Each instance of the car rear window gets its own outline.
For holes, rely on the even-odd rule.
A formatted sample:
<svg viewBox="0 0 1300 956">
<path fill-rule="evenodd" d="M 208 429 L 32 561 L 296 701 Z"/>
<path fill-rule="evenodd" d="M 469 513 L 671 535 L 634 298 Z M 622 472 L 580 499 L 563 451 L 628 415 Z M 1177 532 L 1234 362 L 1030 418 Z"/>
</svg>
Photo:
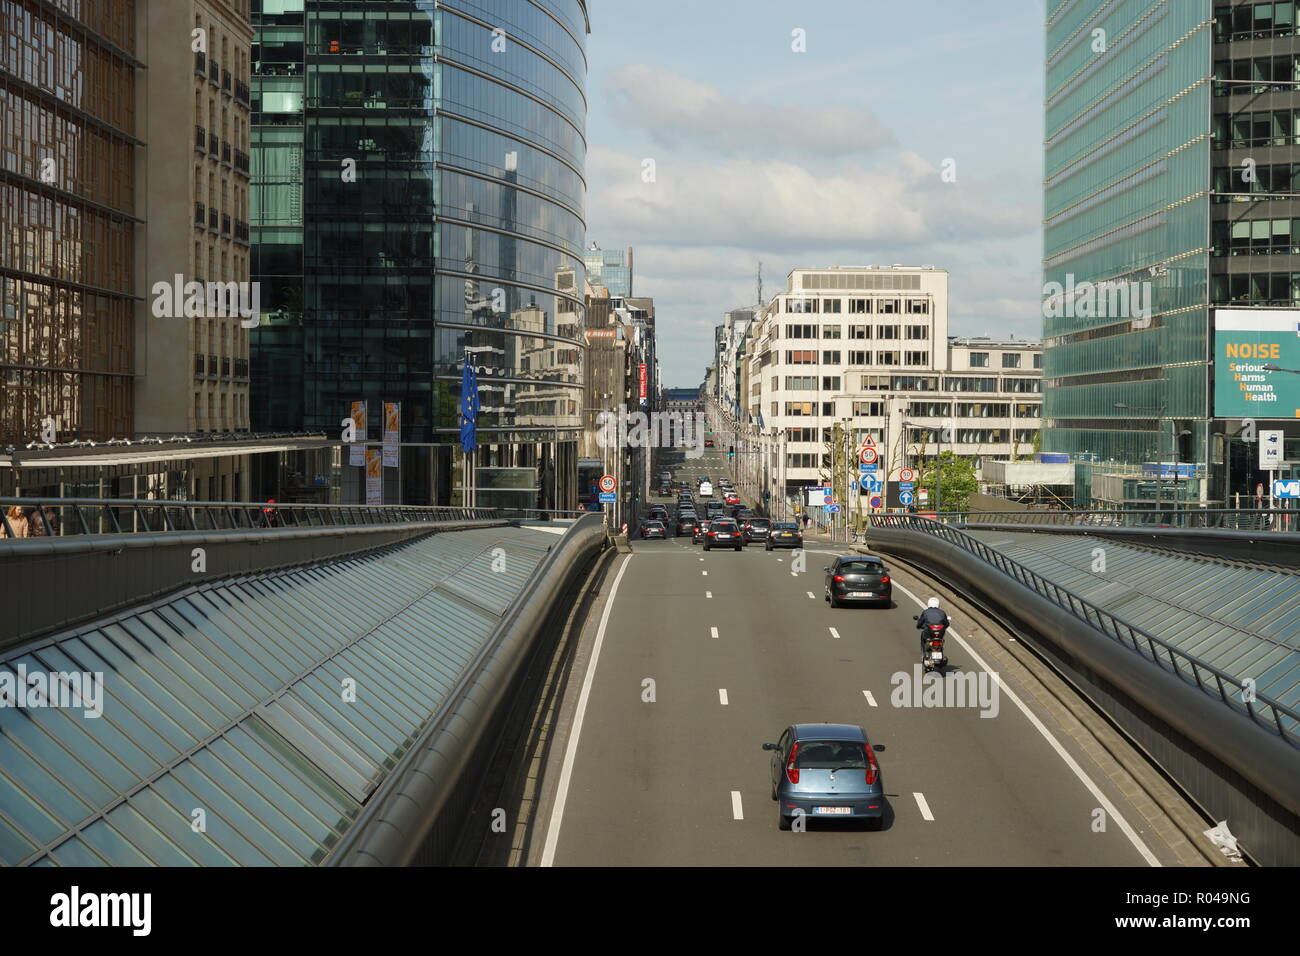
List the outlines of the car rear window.
<svg viewBox="0 0 1300 956">
<path fill-rule="evenodd" d="M 729 530 L 736 530 L 737 526 L 734 522 L 728 521 L 714 521 L 711 525 L 712 530 L 718 530 L 722 531 Z"/>
<path fill-rule="evenodd" d="M 884 572 L 884 567 L 882 563 L 877 561 L 855 560 L 841 563 L 838 569 L 839 573 L 854 574 L 878 574 Z"/>
<path fill-rule="evenodd" d="M 646 521 L 647 528 L 662 528 L 663 526 L 662 522 L 656 520 Z"/>
<path fill-rule="evenodd" d="M 777 522 L 772 525 L 773 529 L 782 530 L 797 530 L 797 526 L 792 522 Z"/>
<path fill-rule="evenodd" d="M 767 519 L 755 518 L 749 522 L 752 527 L 760 527 L 765 528 L 769 526 L 769 522 Z"/>
<path fill-rule="evenodd" d="M 834 770 L 844 768 L 853 768 L 864 769 L 868 766 L 864 746 L 861 742 L 847 741 L 799 741 L 799 748 L 796 757 L 796 765 L 801 769 L 819 769 Z"/>
</svg>

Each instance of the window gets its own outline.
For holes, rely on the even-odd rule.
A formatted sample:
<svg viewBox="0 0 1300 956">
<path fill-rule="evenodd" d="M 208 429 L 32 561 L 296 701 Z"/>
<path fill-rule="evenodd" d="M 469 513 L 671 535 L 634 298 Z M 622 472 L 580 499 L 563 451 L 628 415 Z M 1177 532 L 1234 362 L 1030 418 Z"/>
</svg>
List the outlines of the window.
<svg viewBox="0 0 1300 956">
<path fill-rule="evenodd" d="M 823 304 L 822 313 L 831 313 L 836 314 L 841 313 L 842 300 L 837 298 L 827 299 L 822 300 Z"/>
<path fill-rule="evenodd" d="M 901 310 L 901 300 L 897 299 L 879 299 L 877 302 L 877 313 L 884 314 L 898 314 Z"/>
<path fill-rule="evenodd" d="M 891 389 L 898 391 L 938 391 L 938 376 L 894 375 L 891 379 Z"/>
<path fill-rule="evenodd" d="M 944 380 L 944 387 L 945 391 L 962 392 L 998 392 L 998 379 L 991 377 L 980 377 L 970 376 L 968 377 L 949 377 Z"/>
<path fill-rule="evenodd" d="M 778 410 L 779 406 L 777 402 L 773 401 L 771 404 L 771 415 L 775 418 L 778 414 Z"/>
<path fill-rule="evenodd" d="M 877 327 L 876 338 L 880 340 L 896 340 L 900 338 L 900 325 L 883 325 Z"/>
<path fill-rule="evenodd" d="M 841 363 L 841 352 L 838 350 L 824 350 L 822 353 L 822 363 L 837 365 Z"/>
<path fill-rule="evenodd" d="M 922 299 L 908 299 L 906 302 L 906 312 L 909 314 L 929 314 L 929 304 L 928 300 Z"/>
<path fill-rule="evenodd" d="M 906 351 L 904 358 L 904 363 L 906 366 L 919 367 L 926 367 L 929 363 L 929 353 L 925 351 Z"/>
<path fill-rule="evenodd" d="M 817 441 L 817 429 L 809 427 L 792 427 L 786 429 L 788 442 L 813 442 Z"/>
<path fill-rule="evenodd" d="M 1038 369 L 1042 369 L 1042 353 L 1035 353 L 1033 356 L 1033 368 Z"/>
<path fill-rule="evenodd" d="M 885 414 L 884 407 L 885 403 L 878 401 L 855 401 L 852 405 L 852 414 L 855 416 L 865 416 L 878 417 Z"/>
<path fill-rule="evenodd" d="M 849 361 L 848 365 L 866 365 L 871 364 L 871 351 L 848 351 Z"/>
<path fill-rule="evenodd" d="M 842 326 L 838 325 L 826 325 L 822 327 L 822 339 L 841 339 Z"/>
<path fill-rule="evenodd" d="M 913 401 L 908 404 L 906 416 L 931 417 L 944 417 L 951 414 L 951 403 L 945 402 Z"/>
<path fill-rule="evenodd" d="M 928 340 L 930 336 L 930 330 L 928 326 L 920 325 L 909 325 L 906 329 L 906 338 L 913 341 L 920 340 Z"/>
<path fill-rule="evenodd" d="M 796 296 L 787 298 L 787 312 L 794 313 L 802 313 L 806 314 L 817 313 L 820 311 L 820 299 L 813 297 Z"/>
<path fill-rule="evenodd" d="M 969 363 L 972 368 L 985 368 L 989 366 L 990 353 L 986 352 L 971 352 L 969 355 Z"/>
<path fill-rule="evenodd" d="M 836 392 L 841 390 L 841 376 L 822 376 L 822 390 Z"/>
<path fill-rule="evenodd" d="M 1035 404 L 1017 403 L 1014 407 L 1014 415 L 1018 418 L 1037 418 L 1041 417 L 1041 405 Z"/>
<path fill-rule="evenodd" d="M 787 453 L 787 467 L 792 468 L 814 468 L 818 467 L 816 453 Z"/>
<path fill-rule="evenodd" d="M 786 351 L 786 365 L 811 365 L 816 364 L 816 352 L 811 350 L 806 350 L 802 351 Z"/>
<path fill-rule="evenodd" d="M 863 375 L 861 378 L 861 390 L 866 391 L 884 391 L 890 389 L 890 380 L 888 376 L 872 375 Z"/>
<path fill-rule="evenodd" d="M 1002 353 L 1002 368 L 1007 369 L 1021 368 L 1021 353 Z"/>
<path fill-rule="evenodd" d="M 877 359 L 876 364 L 883 366 L 896 366 L 900 364 L 899 353 L 895 351 L 882 351 L 877 353 Z"/>
<path fill-rule="evenodd" d="M 965 418 L 974 417 L 978 418 L 987 417 L 1006 418 L 1010 413 L 1010 404 L 1003 402 L 988 403 L 984 402 L 957 402 L 957 416 Z"/>
<path fill-rule="evenodd" d="M 785 385 L 786 390 L 816 390 L 816 376 L 786 376 Z"/>
<path fill-rule="evenodd" d="M 779 376 L 772 376 L 770 382 L 770 390 L 775 391 L 779 390 Z"/>
<path fill-rule="evenodd" d="M 860 298 L 859 299 L 849 299 L 849 313 L 854 314 L 871 314 L 871 300 Z"/>
<path fill-rule="evenodd" d="M 812 339 L 817 338 L 817 325 L 787 325 L 785 328 L 785 339 Z"/>
<path fill-rule="evenodd" d="M 849 339 L 866 340 L 871 339 L 871 326 L 864 324 L 855 324 L 849 326 Z"/>
<path fill-rule="evenodd" d="M 835 415 L 835 402 L 823 402 L 821 405 L 822 410 L 821 412 L 822 416 L 831 417 Z"/>
<path fill-rule="evenodd" d="M 810 417 L 815 414 L 814 409 L 815 403 L 809 402 L 804 403 L 794 402 L 787 402 L 785 405 L 785 415 L 796 417 Z"/>
<path fill-rule="evenodd" d="M 1007 378 L 1003 380 L 1003 391 L 1013 393 L 1036 393 L 1041 392 L 1041 380 L 1033 378 Z"/>
</svg>

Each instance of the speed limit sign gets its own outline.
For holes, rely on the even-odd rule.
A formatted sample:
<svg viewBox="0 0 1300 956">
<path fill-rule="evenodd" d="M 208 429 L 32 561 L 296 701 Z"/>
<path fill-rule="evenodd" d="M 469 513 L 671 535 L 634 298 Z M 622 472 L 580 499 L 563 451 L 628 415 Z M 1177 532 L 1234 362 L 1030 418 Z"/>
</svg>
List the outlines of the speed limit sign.
<svg viewBox="0 0 1300 956">
<path fill-rule="evenodd" d="M 915 470 L 908 468 L 902 468 L 899 477 L 901 482 L 910 482 L 915 480 Z"/>
<path fill-rule="evenodd" d="M 603 475 L 599 481 L 599 487 L 601 491 L 607 492 L 611 492 L 615 490 L 617 486 L 617 481 L 615 477 L 611 475 Z"/>
<path fill-rule="evenodd" d="M 860 451 L 860 462 L 864 464 L 873 464 L 877 462 L 878 458 L 878 451 L 873 447 L 868 447 L 864 446 Z"/>
</svg>

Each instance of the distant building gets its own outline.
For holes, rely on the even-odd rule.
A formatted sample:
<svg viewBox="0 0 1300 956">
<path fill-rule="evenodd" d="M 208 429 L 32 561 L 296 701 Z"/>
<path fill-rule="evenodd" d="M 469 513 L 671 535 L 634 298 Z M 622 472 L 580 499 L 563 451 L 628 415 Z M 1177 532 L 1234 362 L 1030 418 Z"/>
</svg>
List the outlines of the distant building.
<svg viewBox="0 0 1300 956">
<path fill-rule="evenodd" d="M 593 240 L 583 256 L 589 282 L 605 286 L 613 298 L 631 297 L 633 293 L 633 250 L 630 246 L 625 251 L 615 250 L 602 250 Z"/>
</svg>

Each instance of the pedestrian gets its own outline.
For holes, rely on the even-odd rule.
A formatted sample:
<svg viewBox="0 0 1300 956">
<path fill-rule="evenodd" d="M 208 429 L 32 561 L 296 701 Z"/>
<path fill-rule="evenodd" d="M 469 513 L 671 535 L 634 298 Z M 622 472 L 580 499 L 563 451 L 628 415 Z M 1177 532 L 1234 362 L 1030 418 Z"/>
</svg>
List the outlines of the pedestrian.
<svg viewBox="0 0 1300 956">
<path fill-rule="evenodd" d="M 9 508 L 6 514 L 7 522 L 9 527 L 5 534 L 9 537 L 23 538 L 27 537 L 28 520 L 21 506 L 14 505 Z"/>
<path fill-rule="evenodd" d="M 26 515 L 27 523 L 27 536 L 31 538 L 49 536 L 43 519 L 44 512 L 41 507 L 34 507 L 29 509 Z"/>
</svg>

